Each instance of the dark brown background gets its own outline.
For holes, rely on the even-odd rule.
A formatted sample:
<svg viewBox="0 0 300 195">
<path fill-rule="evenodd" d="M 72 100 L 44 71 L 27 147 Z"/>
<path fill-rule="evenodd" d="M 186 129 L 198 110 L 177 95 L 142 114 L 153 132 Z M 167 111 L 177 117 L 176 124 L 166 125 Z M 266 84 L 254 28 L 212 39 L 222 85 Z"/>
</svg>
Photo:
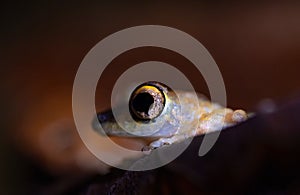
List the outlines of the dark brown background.
<svg viewBox="0 0 300 195">
<path fill-rule="evenodd" d="M 22 168 L 19 153 L 14 153 L 11 137 L 18 137 L 21 141 L 23 134 L 35 134 L 23 126 L 23 120 L 27 125 L 32 123 L 32 128 L 37 128 L 36 124 L 45 124 L 53 118 L 66 116 L 71 117 L 71 100 L 72 84 L 77 69 L 87 52 L 102 39 L 112 33 L 132 26 L 149 24 L 164 25 L 179 29 L 195 37 L 208 49 L 218 65 L 223 76 L 226 87 L 229 106 L 253 111 L 262 99 L 269 98 L 280 100 L 299 92 L 300 88 L 299 72 L 300 68 L 300 4 L 296 1 L 277 2 L 273 1 L 252 2 L 218 1 L 211 1 L 176 3 L 172 2 L 158 3 L 153 2 L 147 3 L 134 2 L 130 3 L 81 3 L 72 1 L 68 3 L 22 3 L 8 4 L 1 6 L 1 81 L 1 137 L 1 148 L 2 158 L 0 166 L 2 185 L 3 190 L 8 190 L 17 185 L 21 185 L 27 172 Z M 101 87 L 97 92 L 96 105 L 99 110 L 109 107 L 111 89 L 118 76 L 129 67 L 139 62 L 151 60 L 159 60 L 172 64 L 182 70 L 191 81 L 196 89 L 208 95 L 206 85 L 201 76 L 186 59 L 179 55 L 164 49 L 152 48 L 143 48 L 129 51 L 116 58 L 109 66 L 100 80 Z M 49 98 L 55 102 L 51 105 L 47 103 Z"/>
</svg>

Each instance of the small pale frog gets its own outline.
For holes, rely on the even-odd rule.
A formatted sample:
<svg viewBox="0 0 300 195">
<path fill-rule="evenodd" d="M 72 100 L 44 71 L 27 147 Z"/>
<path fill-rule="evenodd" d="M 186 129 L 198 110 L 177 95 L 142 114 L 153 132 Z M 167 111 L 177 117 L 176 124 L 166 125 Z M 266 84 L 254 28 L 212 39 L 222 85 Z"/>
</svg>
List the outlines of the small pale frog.
<svg viewBox="0 0 300 195">
<path fill-rule="evenodd" d="M 221 130 L 241 122 L 247 119 L 247 113 L 243 110 L 233 110 L 211 102 L 202 95 L 190 92 L 182 91 L 174 91 L 160 82 L 147 82 L 140 85 L 132 92 L 127 105 L 115 109 L 119 115 L 118 120 L 114 117 L 112 110 L 100 113 L 96 117 L 100 123 L 94 121 L 94 129 L 109 136 L 132 137 L 142 137 L 146 139 L 151 140 L 148 146 L 143 148 L 143 150 L 150 150 L 182 141 L 188 138 L 203 134 Z M 101 123 L 102 128 L 98 128 Z"/>
</svg>

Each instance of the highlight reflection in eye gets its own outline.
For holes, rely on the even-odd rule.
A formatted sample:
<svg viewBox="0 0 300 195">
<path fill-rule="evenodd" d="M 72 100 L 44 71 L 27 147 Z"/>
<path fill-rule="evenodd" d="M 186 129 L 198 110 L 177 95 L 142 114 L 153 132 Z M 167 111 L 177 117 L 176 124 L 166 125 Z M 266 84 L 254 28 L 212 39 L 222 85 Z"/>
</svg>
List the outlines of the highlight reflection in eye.
<svg viewBox="0 0 300 195">
<path fill-rule="evenodd" d="M 149 82 L 139 86 L 132 92 L 129 103 L 129 109 L 132 116 L 136 121 L 148 121 L 157 117 L 161 114 L 165 106 L 165 97 L 164 92 L 160 85 L 157 83 L 153 82 Z"/>
</svg>

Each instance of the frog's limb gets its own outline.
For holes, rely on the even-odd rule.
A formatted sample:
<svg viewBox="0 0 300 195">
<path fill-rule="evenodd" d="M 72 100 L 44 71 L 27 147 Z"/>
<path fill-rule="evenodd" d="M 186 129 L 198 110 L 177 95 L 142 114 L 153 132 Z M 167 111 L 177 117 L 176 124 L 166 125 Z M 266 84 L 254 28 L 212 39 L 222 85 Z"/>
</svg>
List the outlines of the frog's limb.
<svg viewBox="0 0 300 195">
<path fill-rule="evenodd" d="M 191 137 L 191 136 L 179 134 L 180 135 L 175 135 L 171 137 L 165 138 L 161 138 L 157 140 L 152 142 L 147 146 L 146 146 L 141 150 L 146 151 L 151 150 L 162 147 L 162 146 L 167 145 L 172 145 L 170 144 L 181 142 Z"/>
</svg>

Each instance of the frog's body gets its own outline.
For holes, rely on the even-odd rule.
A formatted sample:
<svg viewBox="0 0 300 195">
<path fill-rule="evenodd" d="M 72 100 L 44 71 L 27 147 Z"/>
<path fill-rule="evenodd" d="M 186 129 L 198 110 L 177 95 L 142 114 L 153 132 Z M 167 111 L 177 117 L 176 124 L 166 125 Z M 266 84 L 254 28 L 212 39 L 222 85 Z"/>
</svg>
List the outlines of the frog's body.
<svg viewBox="0 0 300 195">
<path fill-rule="evenodd" d="M 233 111 L 232 109 L 226 108 L 216 103 L 212 103 L 202 96 L 191 92 L 179 91 L 174 92 L 167 88 L 162 88 L 161 92 L 163 93 L 166 98 L 163 111 L 156 117 L 150 120 L 145 121 L 141 120 L 133 120 L 130 115 L 125 115 L 120 118 L 117 123 L 111 111 L 99 114 L 98 119 L 103 129 L 107 135 L 129 137 L 143 137 L 146 139 L 152 138 L 152 141 L 146 149 L 152 149 L 182 141 L 188 138 L 203 134 L 221 130 L 230 126 L 234 125 L 247 119 L 247 115 L 245 111 L 241 110 L 237 110 Z M 121 111 L 118 113 L 126 113 Z"/>
<path fill-rule="evenodd" d="M 181 107 L 181 113 L 178 117 L 180 118 L 181 127 L 172 136 L 160 138 L 150 144 L 150 148 L 155 148 L 159 147 L 163 145 L 167 145 L 184 140 L 188 138 L 212 132 L 221 130 L 234 125 L 247 119 L 247 115 L 245 111 L 241 110 L 233 110 L 229 108 L 226 108 L 216 103 L 209 102 L 204 96 L 198 94 L 197 98 L 199 102 L 195 102 L 193 93 L 185 92 L 180 92 L 176 94 L 181 97 L 181 104 L 185 105 Z"/>
</svg>

